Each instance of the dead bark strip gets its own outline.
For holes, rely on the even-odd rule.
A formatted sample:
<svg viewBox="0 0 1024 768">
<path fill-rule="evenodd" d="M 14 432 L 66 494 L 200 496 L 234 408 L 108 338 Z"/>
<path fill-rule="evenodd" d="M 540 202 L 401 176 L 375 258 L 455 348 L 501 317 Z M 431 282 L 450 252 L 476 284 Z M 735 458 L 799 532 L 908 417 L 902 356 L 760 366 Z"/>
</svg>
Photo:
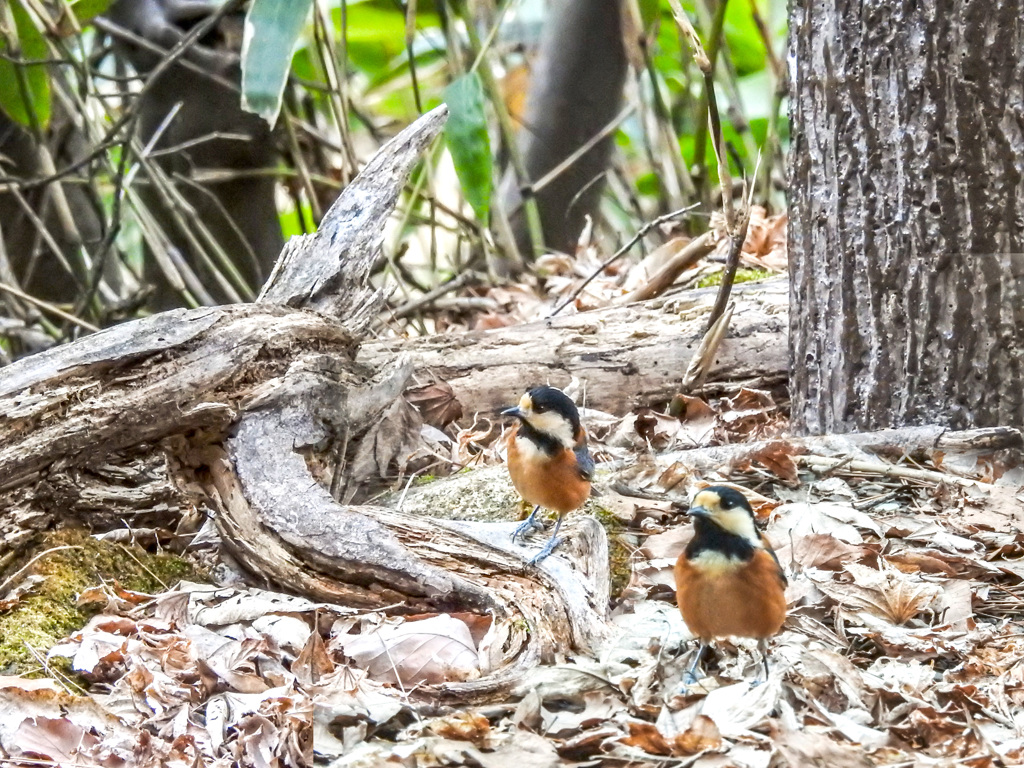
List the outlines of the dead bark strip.
<svg viewBox="0 0 1024 768">
<path fill-rule="evenodd" d="M 717 289 L 707 289 L 682 298 L 653 300 L 640 304 L 609 308 L 502 329 L 412 339 L 371 341 L 361 346 L 357 359 L 374 370 L 401 353 L 409 354 L 416 368 L 413 380 L 418 387 L 439 379 L 450 384 L 465 413 L 491 413 L 509 404 L 509 398 L 529 385 L 545 383 L 563 387 L 577 376 L 586 387 L 586 405 L 613 413 L 627 412 L 637 405 L 666 401 L 681 390 L 681 381 L 701 340 Z M 762 386 L 784 382 L 787 374 L 788 283 L 781 279 L 735 288 L 737 310 L 709 373 L 708 383 L 744 383 Z"/>
</svg>

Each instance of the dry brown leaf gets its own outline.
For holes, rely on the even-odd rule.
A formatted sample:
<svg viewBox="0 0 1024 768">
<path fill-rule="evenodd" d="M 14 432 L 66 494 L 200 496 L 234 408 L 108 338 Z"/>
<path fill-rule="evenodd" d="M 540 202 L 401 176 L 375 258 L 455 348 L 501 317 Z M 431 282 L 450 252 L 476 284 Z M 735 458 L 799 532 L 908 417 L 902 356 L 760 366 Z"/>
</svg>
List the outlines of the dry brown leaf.
<svg viewBox="0 0 1024 768">
<path fill-rule="evenodd" d="M 630 269 L 622 286 L 623 291 L 628 293 L 649 284 L 652 278 L 670 261 L 690 243 L 690 238 L 684 237 L 674 237 L 653 250 L 640 262 Z"/>
<path fill-rule="evenodd" d="M 429 730 L 439 736 L 450 739 L 472 742 L 479 747 L 484 747 L 490 736 L 491 730 L 489 720 L 479 713 L 466 711 L 434 720 L 429 723 Z"/>
<path fill-rule="evenodd" d="M 679 416 L 683 434 L 689 446 L 694 447 L 708 445 L 714 441 L 716 429 L 719 423 L 719 413 L 701 398 L 678 394 L 673 400 L 673 405 L 679 400 L 685 409 Z"/>
<path fill-rule="evenodd" d="M 641 549 L 641 553 L 649 560 L 670 560 L 674 562 L 681 554 L 693 536 L 693 527 L 689 525 L 679 525 L 667 531 L 647 537 Z"/>
<path fill-rule="evenodd" d="M 693 722 L 685 732 L 676 736 L 673 742 L 673 755 L 693 755 L 704 751 L 721 749 L 723 742 L 720 731 L 714 721 L 708 716 L 701 714 L 694 718 Z"/>
<path fill-rule="evenodd" d="M 933 583 L 926 582 L 912 574 L 905 574 L 881 561 L 881 568 L 874 569 L 855 563 L 847 563 L 844 571 L 853 577 L 852 583 L 835 582 L 830 578 L 813 578 L 819 589 L 842 606 L 857 611 L 865 611 L 871 616 L 896 625 L 902 625 L 922 612 L 933 608 L 942 592 L 942 588 Z"/>
<path fill-rule="evenodd" d="M 216 651 L 205 658 L 197 657 L 195 661 L 197 667 L 206 678 L 214 676 L 235 691 L 246 694 L 260 694 L 272 687 L 259 672 L 254 658 L 266 648 L 264 640 L 248 639 L 240 641 L 229 641 L 220 646 Z"/>
<path fill-rule="evenodd" d="M 770 529 L 780 542 L 788 537 L 789 530 L 795 536 L 817 534 L 823 534 L 833 536 L 849 544 L 862 544 L 864 539 L 859 529 L 872 531 L 881 539 L 882 531 L 878 524 L 869 516 L 845 502 L 821 502 L 815 503 L 795 502 L 782 505 L 775 510 L 776 517 Z"/>
<path fill-rule="evenodd" d="M 778 409 L 770 393 L 766 391 L 744 388 L 734 398 L 725 398 L 719 411 L 719 416 L 723 429 L 736 438 L 751 438 L 763 434 L 765 428 L 778 417 Z"/>
<path fill-rule="evenodd" d="M 311 631 L 306 644 L 291 665 L 291 670 L 298 682 L 308 685 L 313 685 L 317 683 L 324 677 L 333 673 L 335 666 L 318 631 Z"/>
<path fill-rule="evenodd" d="M 702 702 L 700 712 L 713 720 L 723 736 L 728 738 L 749 736 L 749 730 L 762 723 L 777 706 L 782 691 L 780 678 L 773 675 L 764 683 L 754 686 L 746 682 L 720 687 L 710 692 Z"/>
<path fill-rule="evenodd" d="M 389 407 L 360 440 L 351 463 L 347 479 L 350 489 L 369 479 L 388 476 L 392 462 L 396 462 L 399 473 L 404 473 L 408 460 L 420 445 L 422 420 L 418 412 L 404 399 L 400 398 Z"/>
<path fill-rule="evenodd" d="M 100 743 L 99 737 L 65 718 L 34 717 L 26 719 L 19 728 L 15 738 L 17 747 L 23 754 L 60 762 L 74 763 L 80 765 L 98 764 L 87 758 Z"/>
<path fill-rule="evenodd" d="M 598 726 L 612 718 L 615 713 L 621 709 L 621 701 L 604 690 L 585 692 L 581 698 L 577 697 L 576 703 L 583 703 L 583 708 L 576 712 L 575 708 L 561 707 L 556 711 L 542 708 L 542 732 L 556 738 L 567 738 L 589 728 Z"/>
<path fill-rule="evenodd" d="M 441 429 L 463 417 L 463 408 L 450 385 L 444 381 L 437 381 L 429 385 L 408 389 L 405 393 L 405 397 L 419 412 L 424 422 L 437 428 Z"/>
<path fill-rule="evenodd" d="M 760 449 L 743 456 L 744 461 L 763 466 L 778 477 L 789 483 L 795 483 L 799 480 L 797 467 L 792 457 L 804 452 L 802 448 L 781 440 L 773 440 Z"/>
<path fill-rule="evenodd" d="M 713 421 L 697 423 L 684 423 L 669 415 L 660 413 L 645 407 L 636 412 L 633 424 L 636 433 L 654 450 L 658 452 L 671 450 L 678 445 L 687 448 L 708 445 L 711 441 L 714 431 Z"/>
<path fill-rule="evenodd" d="M 653 755 L 672 756 L 672 747 L 654 724 L 640 721 L 631 720 L 626 723 L 630 733 L 620 738 L 621 743 L 634 747 Z"/>
<path fill-rule="evenodd" d="M 814 767 L 829 768 L 871 768 L 876 764 L 861 748 L 835 741 L 819 731 L 806 728 L 802 730 L 785 731 L 774 736 L 773 741 L 779 753 L 783 765 L 793 768 L 810 768 Z"/>
<path fill-rule="evenodd" d="M 422 621 L 406 621 L 397 625 L 385 624 L 369 634 L 347 636 L 337 639 L 345 653 L 353 659 L 358 666 L 367 670 L 373 679 L 399 684 L 404 686 L 422 683 L 435 683 L 473 679 L 480 674 L 477 650 L 468 626 L 447 614 L 441 614 Z"/>
<path fill-rule="evenodd" d="M 871 553 L 867 547 L 849 544 L 831 535 L 815 533 L 807 535 L 779 538 L 775 548 L 780 561 L 784 563 L 794 562 L 804 568 L 816 568 L 834 571 L 842 570 L 847 563 L 861 561 Z"/>
</svg>

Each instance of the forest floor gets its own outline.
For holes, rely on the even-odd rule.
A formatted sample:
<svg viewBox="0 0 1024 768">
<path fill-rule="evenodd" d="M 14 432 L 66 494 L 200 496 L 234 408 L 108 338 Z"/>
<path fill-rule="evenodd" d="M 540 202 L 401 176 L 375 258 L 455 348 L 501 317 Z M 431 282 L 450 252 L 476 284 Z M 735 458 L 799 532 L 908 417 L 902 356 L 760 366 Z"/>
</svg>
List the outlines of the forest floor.
<svg viewBox="0 0 1024 768">
<path fill-rule="evenodd" d="M 610 535 L 612 580 L 609 641 L 586 656 L 568 653 L 538 668 L 514 698 L 470 706 L 430 706 L 416 691 L 424 683 L 471 679 L 485 671 L 493 624 L 487 616 L 461 613 L 396 617 L 327 604 L 246 585 L 217 557 L 217 540 L 208 527 L 191 545 L 215 585 L 187 578 L 158 589 L 98 577 L 73 593 L 88 619 L 49 648 L 32 647 L 36 670 L 0 678 L 0 739 L 9 765 L 144 766 L 374 766 L 518 768 L 569 765 L 749 766 L 1004 766 L 1024 763 L 1024 510 L 1021 472 L 1002 455 L 911 450 L 880 456 L 838 438 L 809 443 L 788 439 L 785 395 L 747 387 L 721 397 L 679 396 L 669 414 L 646 408 L 622 415 L 582 409 L 593 452 L 601 465 L 595 509 Z M 752 642 L 720 642 L 707 661 L 707 677 L 687 687 L 680 680 L 697 647 L 675 607 L 672 566 L 692 533 L 684 509 L 697 488 L 729 482 L 746 491 L 789 577 L 787 623 L 770 645 L 771 674 L 764 684 L 754 685 L 760 659 Z M 502 463 L 501 429 L 476 423 L 452 430 L 446 470 L 472 465 L 471 474 Z M 56 575 L 42 567 L 62 550 L 41 558 L 0 591 L 0 615 L 15 612 Z M 709 446 L 729 446 L 729 461 L 690 461 Z M 145 552 L 128 547 L 147 571 Z M 513 501 L 506 516 L 521 514 Z"/>
</svg>

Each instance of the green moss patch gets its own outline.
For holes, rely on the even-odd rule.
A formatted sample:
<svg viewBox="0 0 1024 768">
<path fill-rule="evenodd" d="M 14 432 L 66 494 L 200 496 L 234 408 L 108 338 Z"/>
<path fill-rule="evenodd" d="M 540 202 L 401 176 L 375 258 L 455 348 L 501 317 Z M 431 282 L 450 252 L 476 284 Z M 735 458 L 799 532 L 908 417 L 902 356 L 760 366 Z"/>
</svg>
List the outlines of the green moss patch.
<svg viewBox="0 0 1024 768">
<path fill-rule="evenodd" d="M 749 282 L 765 279 L 772 277 L 774 273 L 767 270 L 755 268 L 738 268 L 734 280 L 734 284 Z M 697 283 L 696 288 L 704 288 L 717 286 L 721 285 L 723 273 L 723 271 L 719 271 L 701 278 Z"/>
<path fill-rule="evenodd" d="M 625 528 L 621 520 L 610 511 L 593 502 L 587 508 L 604 528 L 608 536 L 610 585 L 610 593 L 613 598 L 617 597 L 628 584 L 632 570 L 632 554 L 631 549 L 624 540 L 623 536 Z"/>
<path fill-rule="evenodd" d="M 41 544 L 32 555 L 59 547 L 71 547 L 47 553 L 31 566 L 30 573 L 45 578 L 32 591 L 7 610 L 0 613 L 0 675 L 40 673 L 40 664 L 31 651 L 43 656 L 54 645 L 82 627 L 99 608 L 95 605 L 77 606 L 78 595 L 84 590 L 105 583 L 116 583 L 125 589 L 150 594 L 163 591 L 182 579 L 202 581 L 203 577 L 190 562 L 174 554 L 152 554 L 139 547 L 98 541 L 82 530 L 67 529 L 46 533 Z"/>
</svg>

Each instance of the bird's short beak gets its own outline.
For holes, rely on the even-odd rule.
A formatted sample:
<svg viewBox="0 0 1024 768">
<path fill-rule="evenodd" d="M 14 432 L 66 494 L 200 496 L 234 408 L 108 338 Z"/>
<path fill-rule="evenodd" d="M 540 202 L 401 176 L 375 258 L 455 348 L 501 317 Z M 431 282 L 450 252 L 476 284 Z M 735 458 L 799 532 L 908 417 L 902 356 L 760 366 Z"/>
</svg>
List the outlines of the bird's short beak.
<svg viewBox="0 0 1024 768">
<path fill-rule="evenodd" d="M 711 516 L 711 512 L 705 506 L 701 506 L 690 507 L 687 513 L 689 516 L 696 517 L 704 517 L 706 518 Z"/>
<path fill-rule="evenodd" d="M 506 409 L 501 412 L 502 415 L 510 416 L 522 419 L 526 416 L 525 412 L 518 406 L 513 406 L 513 407 Z"/>
</svg>

